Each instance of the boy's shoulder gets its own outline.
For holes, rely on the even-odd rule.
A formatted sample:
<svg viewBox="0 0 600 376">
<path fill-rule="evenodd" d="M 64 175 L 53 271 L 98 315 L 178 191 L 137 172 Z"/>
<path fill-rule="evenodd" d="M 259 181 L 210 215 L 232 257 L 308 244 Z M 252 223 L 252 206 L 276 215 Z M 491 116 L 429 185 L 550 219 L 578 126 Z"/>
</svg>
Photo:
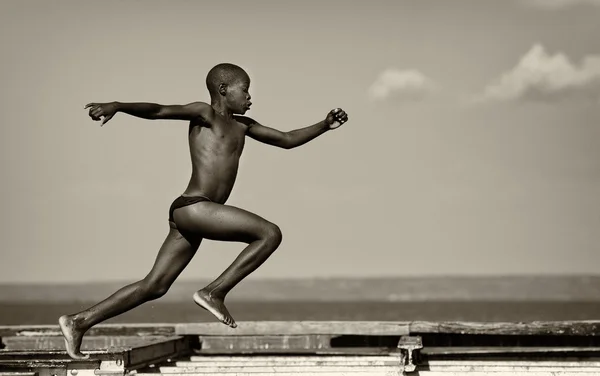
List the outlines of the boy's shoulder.
<svg viewBox="0 0 600 376">
<path fill-rule="evenodd" d="M 193 111 L 194 112 L 198 114 L 203 120 L 208 121 L 212 121 L 214 118 L 216 112 L 213 107 L 209 104 L 205 102 L 200 101 L 196 101 L 189 104 L 188 105 Z"/>
<path fill-rule="evenodd" d="M 248 127 L 250 127 L 258 123 L 253 119 L 249 117 L 241 115 L 234 115 L 234 119 L 238 122 Z"/>
</svg>

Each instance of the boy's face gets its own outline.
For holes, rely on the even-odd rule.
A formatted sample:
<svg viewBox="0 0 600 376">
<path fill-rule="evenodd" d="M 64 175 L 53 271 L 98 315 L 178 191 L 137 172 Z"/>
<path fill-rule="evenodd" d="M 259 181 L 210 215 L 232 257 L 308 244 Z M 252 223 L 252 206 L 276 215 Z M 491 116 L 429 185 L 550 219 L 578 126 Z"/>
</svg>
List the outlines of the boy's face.
<svg viewBox="0 0 600 376">
<path fill-rule="evenodd" d="M 236 80 L 228 86 L 226 94 L 227 105 L 234 113 L 243 114 L 248 111 L 252 103 L 250 102 L 251 97 L 249 93 L 250 80 L 246 78 L 241 78 Z"/>
</svg>

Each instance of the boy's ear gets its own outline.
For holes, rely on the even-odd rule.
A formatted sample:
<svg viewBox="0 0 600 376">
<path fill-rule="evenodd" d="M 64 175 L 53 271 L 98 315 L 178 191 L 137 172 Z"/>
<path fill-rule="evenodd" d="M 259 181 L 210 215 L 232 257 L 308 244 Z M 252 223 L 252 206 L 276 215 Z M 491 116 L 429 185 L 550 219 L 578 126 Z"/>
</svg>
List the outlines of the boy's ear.
<svg viewBox="0 0 600 376">
<path fill-rule="evenodd" d="M 227 85 L 225 83 L 221 83 L 219 86 L 219 90 L 218 90 L 221 95 L 225 96 L 226 94 Z"/>
</svg>

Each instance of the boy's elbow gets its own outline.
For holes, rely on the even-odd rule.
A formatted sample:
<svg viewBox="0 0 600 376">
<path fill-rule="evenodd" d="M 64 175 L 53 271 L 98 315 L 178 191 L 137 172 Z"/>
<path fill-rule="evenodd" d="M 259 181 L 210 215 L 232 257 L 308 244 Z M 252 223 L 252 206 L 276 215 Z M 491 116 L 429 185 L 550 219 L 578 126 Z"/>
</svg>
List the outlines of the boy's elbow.
<svg viewBox="0 0 600 376">
<path fill-rule="evenodd" d="M 148 118 L 152 120 L 164 119 L 168 118 L 169 114 L 169 106 L 156 104 L 148 113 Z"/>
<path fill-rule="evenodd" d="M 281 148 L 288 150 L 293 148 L 296 146 L 293 137 L 288 133 L 284 133 L 280 141 L 278 146 Z"/>
</svg>

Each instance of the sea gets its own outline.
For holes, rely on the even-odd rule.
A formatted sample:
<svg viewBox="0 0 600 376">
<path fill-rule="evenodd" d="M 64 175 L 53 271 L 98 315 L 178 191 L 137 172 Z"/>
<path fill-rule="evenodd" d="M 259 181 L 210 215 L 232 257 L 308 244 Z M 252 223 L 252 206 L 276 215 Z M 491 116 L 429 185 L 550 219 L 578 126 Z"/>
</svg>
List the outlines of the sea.
<svg viewBox="0 0 600 376">
<path fill-rule="evenodd" d="M 580 320 L 600 320 L 600 302 L 499 302 L 488 301 L 482 302 L 373 302 L 357 301 L 353 302 L 291 301 L 257 302 L 233 302 L 227 303 L 229 311 L 237 321 L 461 321 L 512 322 Z M 149 302 L 121 315 L 107 321 L 107 323 L 186 323 L 215 321 L 213 317 L 198 307 L 190 299 L 190 302 Z M 60 315 L 78 312 L 93 305 L 93 302 L 29 303 L 3 302 L 0 306 L 0 325 L 54 325 Z"/>
<path fill-rule="evenodd" d="M 226 303 L 230 312 L 237 321 L 460 321 L 513 322 L 583 320 L 600 320 L 600 276 L 512 276 L 480 277 L 431 277 L 339 278 L 300 280 L 285 279 L 275 280 L 250 279 L 237 286 L 227 298 Z M 78 312 L 94 305 L 131 281 L 66 284 L 0 284 L 0 325 L 40 325 L 55 324 L 60 315 Z M 210 314 L 196 306 L 191 299 L 193 292 L 207 284 L 207 280 L 177 281 L 163 298 L 143 304 L 130 311 L 106 321 L 108 323 L 179 323 L 210 322 L 215 320 Z"/>
</svg>

